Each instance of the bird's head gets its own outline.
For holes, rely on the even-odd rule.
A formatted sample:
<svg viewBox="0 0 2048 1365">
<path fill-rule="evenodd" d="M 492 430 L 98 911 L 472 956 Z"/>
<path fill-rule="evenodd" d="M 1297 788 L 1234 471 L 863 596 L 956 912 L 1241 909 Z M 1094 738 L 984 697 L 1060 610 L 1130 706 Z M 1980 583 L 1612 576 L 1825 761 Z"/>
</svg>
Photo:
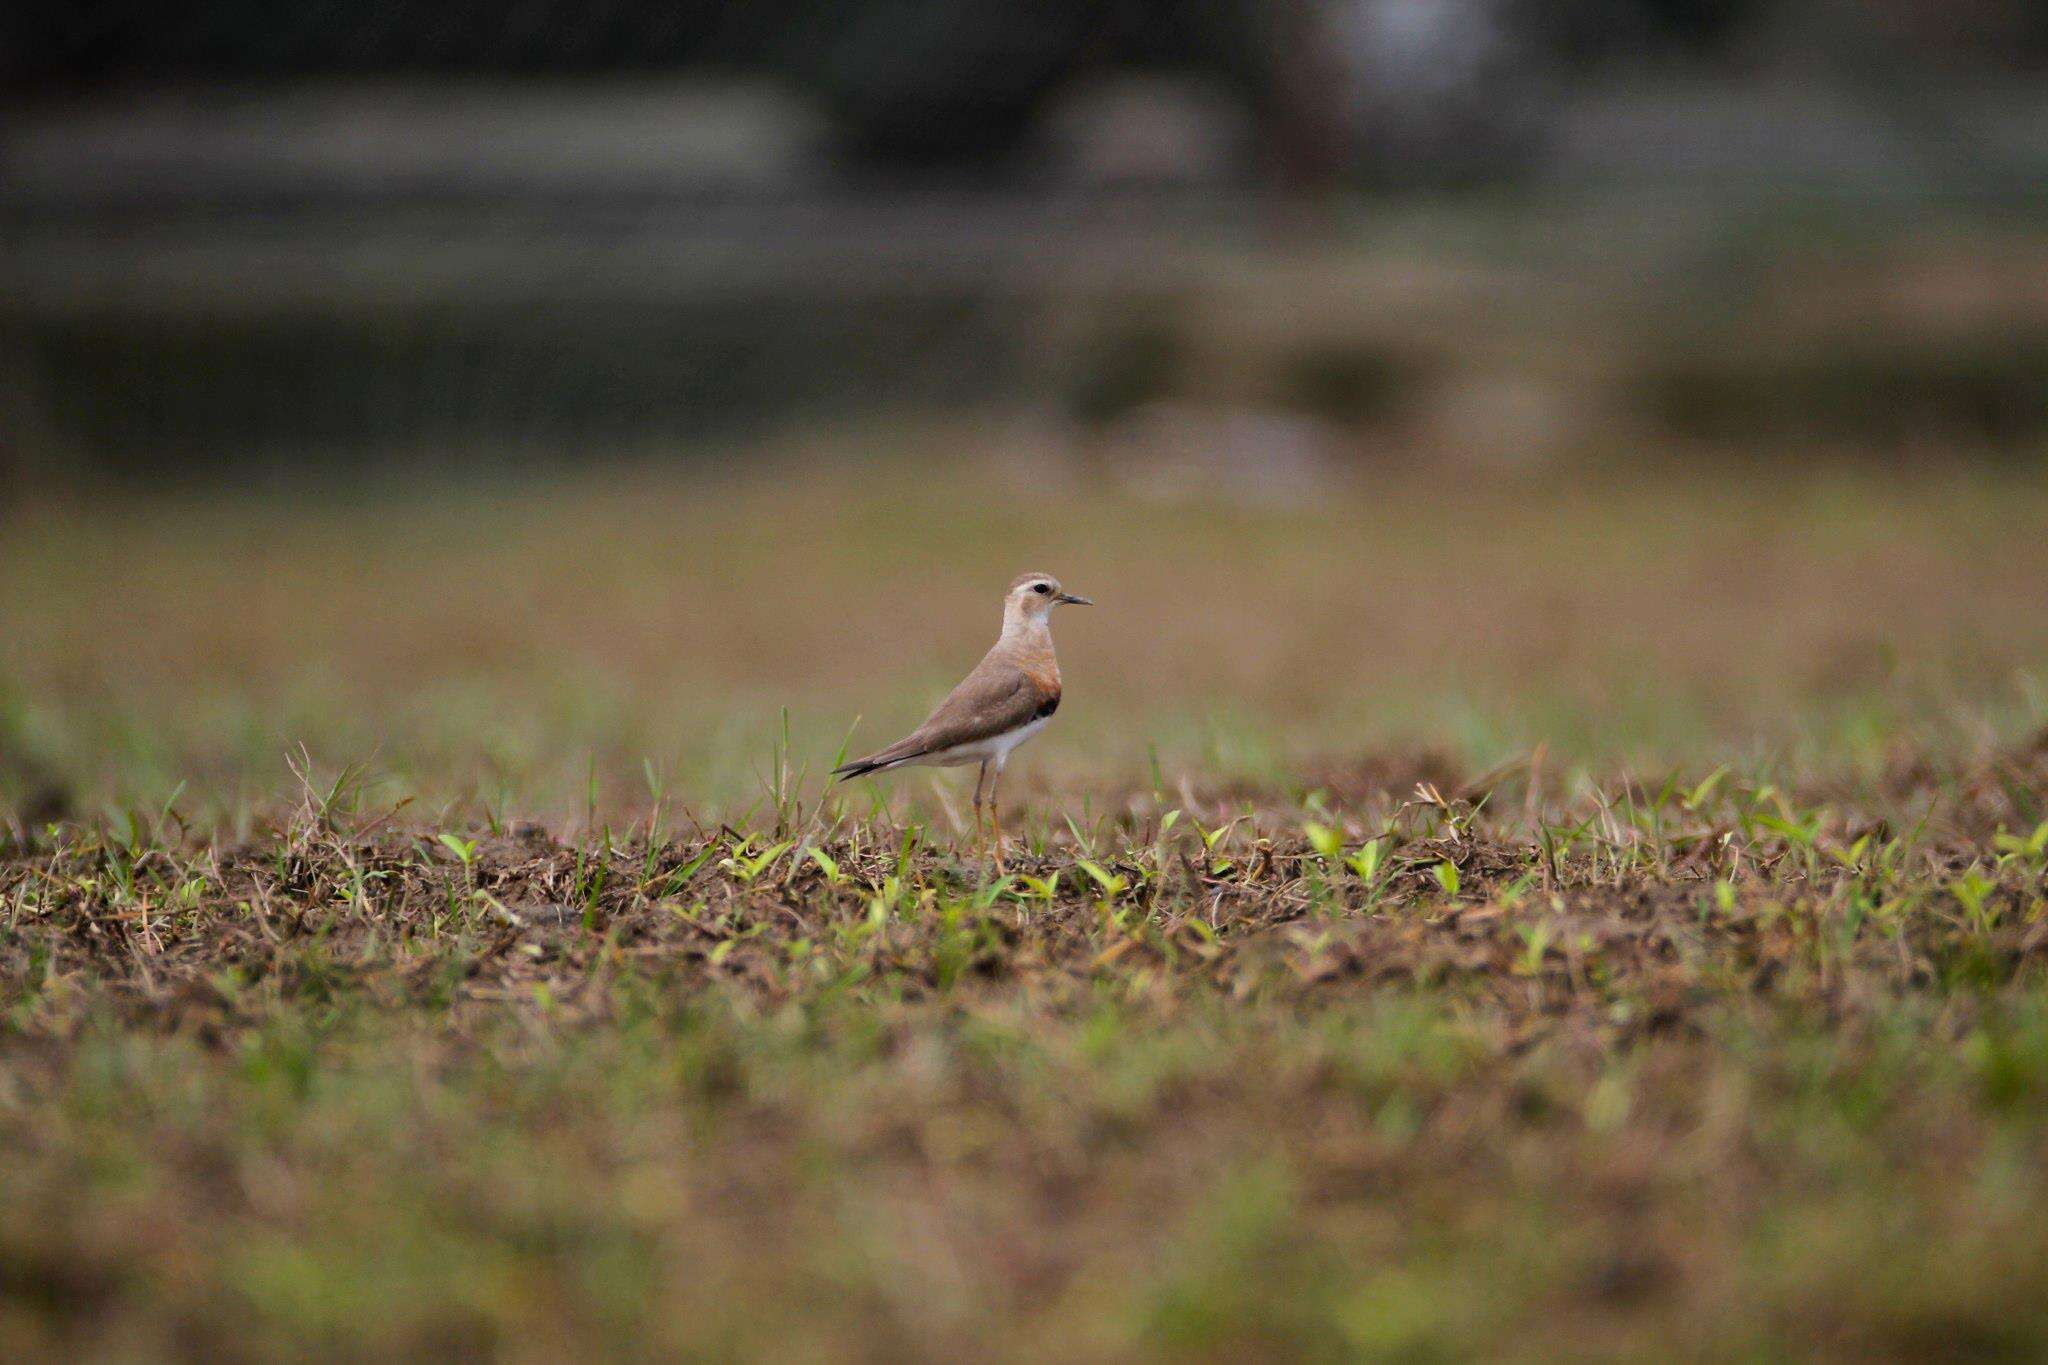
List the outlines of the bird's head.
<svg viewBox="0 0 2048 1365">
<path fill-rule="evenodd" d="M 1005 617 L 1042 621 L 1048 618 L 1054 607 L 1064 604 L 1093 605 L 1090 599 L 1065 592 L 1057 580 L 1047 573 L 1026 573 L 1015 579 L 1010 585 L 1005 598 Z"/>
</svg>

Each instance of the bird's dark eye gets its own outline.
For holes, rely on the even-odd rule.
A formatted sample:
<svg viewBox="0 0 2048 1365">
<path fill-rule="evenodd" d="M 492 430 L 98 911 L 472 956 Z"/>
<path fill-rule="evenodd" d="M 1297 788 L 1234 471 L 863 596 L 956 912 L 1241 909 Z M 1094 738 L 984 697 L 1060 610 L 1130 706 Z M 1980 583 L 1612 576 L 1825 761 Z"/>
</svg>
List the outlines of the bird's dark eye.
<svg viewBox="0 0 2048 1365">
<path fill-rule="evenodd" d="M 1048 595 L 1051 590 L 1048 584 L 1041 582 L 1034 585 L 1032 590 L 1036 593 L 1042 595 Z"/>
</svg>

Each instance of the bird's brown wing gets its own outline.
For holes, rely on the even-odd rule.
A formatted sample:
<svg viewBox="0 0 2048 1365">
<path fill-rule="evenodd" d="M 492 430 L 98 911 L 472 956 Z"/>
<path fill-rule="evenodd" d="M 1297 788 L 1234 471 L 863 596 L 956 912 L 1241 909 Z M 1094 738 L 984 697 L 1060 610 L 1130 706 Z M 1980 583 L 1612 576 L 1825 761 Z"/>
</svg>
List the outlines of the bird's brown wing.
<svg viewBox="0 0 2048 1365">
<path fill-rule="evenodd" d="M 991 653 L 962 681 L 912 734 L 880 751 L 835 770 L 836 775 L 857 776 L 1006 733 L 1058 708 L 1058 687 L 1047 687 L 1017 665 Z"/>
</svg>

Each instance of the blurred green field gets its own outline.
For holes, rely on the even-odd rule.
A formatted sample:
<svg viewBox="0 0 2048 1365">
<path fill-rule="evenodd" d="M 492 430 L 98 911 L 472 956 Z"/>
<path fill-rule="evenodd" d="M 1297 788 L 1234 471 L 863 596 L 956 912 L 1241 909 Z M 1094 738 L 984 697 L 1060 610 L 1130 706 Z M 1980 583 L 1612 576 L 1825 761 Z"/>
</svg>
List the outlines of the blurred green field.
<svg viewBox="0 0 2048 1365">
<path fill-rule="evenodd" d="M 1102 603 L 1059 627 L 1071 706 L 1015 772 L 1019 795 L 1149 787 L 1153 756 L 1165 773 L 1279 779 L 1298 764 L 1432 748 L 1480 770 L 1536 747 L 1591 770 L 1724 761 L 1875 765 L 1902 736 L 1979 749 L 2014 737 L 2048 712 L 2048 482 L 2032 469 L 1725 466 L 1370 472 L 1300 509 L 1143 499 L 1101 470 L 969 426 L 774 447 L 743 477 L 684 463 L 570 482 L 467 486 L 454 476 L 313 496 L 156 498 L 24 508 L 0 545 L 0 742 L 90 814 L 112 803 L 159 804 L 176 788 L 189 819 L 234 818 L 289 786 L 284 755 L 302 745 L 323 764 L 365 763 L 392 792 L 464 818 L 583 815 L 595 773 L 601 809 L 623 820 L 649 804 L 648 774 L 709 817 L 753 803 L 785 707 L 798 757 L 816 773 L 841 743 L 879 743 L 920 717 L 993 638 L 1000 586 L 1026 567 L 1054 571 Z M 909 456 L 978 452 L 934 475 Z M 915 775 L 895 786 L 921 801 L 930 785 Z"/>
<path fill-rule="evenodd" d="M 969 427 L 779 445 L 747 476 L 662 464 L 579 481 L 472 487 L 456 475 L 337 491 L 42 503 L 14 510 L 0 546 L 0 1244 L 0 1354 L 10 1358 L 901 1358 L 2036 1357 L 2048 1334 L 2048 479 L 2016 467 L 1690 464 L 1372 473 L 1301 508 L 1142 498 L 1102 468 Z M 824 789 L 829 759 L 913 723 L 992 638 L 1003 583 L 1041 567 L 1101 604 L 1058 621 L 1067 703 L 1005 783 L 1014 877 L 995 879 L 964 844 L 960 773 Z M 992 451 L 933 475 L 914 455 Z"/>
</svg>

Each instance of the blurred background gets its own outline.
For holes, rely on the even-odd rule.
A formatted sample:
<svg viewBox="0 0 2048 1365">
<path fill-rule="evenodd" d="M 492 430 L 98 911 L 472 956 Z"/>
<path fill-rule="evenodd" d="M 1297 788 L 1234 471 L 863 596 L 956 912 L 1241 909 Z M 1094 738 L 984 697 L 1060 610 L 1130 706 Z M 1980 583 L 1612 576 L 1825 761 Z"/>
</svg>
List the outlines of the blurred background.
<svg viewBox="0 0 2048 1365">
<path fill-rule="evenodd" d="M 1622 735 L 1764 732 L 1788 707 L 1935 669 L 1927 694 L 1993 699 L 2010 726 L 2039 714 L 2041 469 L 2048 444 L 2048 8 L 2022 0 L 1121 0 L 1117 3 L 534 0 L 340 6 L 300 0 L 16 0 L 0 14 L 0 688 L 14 768 L 72 773 L 60 790 L 116 788 L 124 775 L 271 772 L 284 741 L 312 734 L 395 761 L 415 735 L 472 755 L 441 701 L 458 693 L 479 720 L 598 745 L 610 716 L 664 716 L 611 733 L 615 769 L 733 724 L 752 744 L 780 701 L 903 722 L 972 657 L 1009 575 L 1042 566 L 1126 613 L 1070 630 L 1108 699 L 1190 717 L 1214 761 L 1220 713 L 1257 732 L 1378 718 L 1396 735 L 1485 751 L 1576 732 L 1594 750 L 1627 695 L 1678 721 Z M 545 670 L 589 724 L 524 698 Z M 877 603 L 914 591 L 911 620 Z"/>
<path fill-rule="evenodd" d="M 887 412 L 1008 411 L 1066 442 L 1107 442 L 1151 479 L 1186 461 L 1278 497 L 1361 458 L 1529 459 L 1651 440 L 1824 441 L 1892 454 L 1934 440 L 2009 452 L 2037 442 L 2048 419 L 2048 281 L 2036 219 L 2048 202 L 2048 11 L 2022 0 L 1277 0 L 662 3 L 610 0 L 339 6 L 296 0 L 18 0 L 0 21 L 6 250 L 0 321 L 8 461 L 29 471 L 191 477 L 401 465 L 429 457 L 576 465 L 654 446 Z"/>
</svg>

